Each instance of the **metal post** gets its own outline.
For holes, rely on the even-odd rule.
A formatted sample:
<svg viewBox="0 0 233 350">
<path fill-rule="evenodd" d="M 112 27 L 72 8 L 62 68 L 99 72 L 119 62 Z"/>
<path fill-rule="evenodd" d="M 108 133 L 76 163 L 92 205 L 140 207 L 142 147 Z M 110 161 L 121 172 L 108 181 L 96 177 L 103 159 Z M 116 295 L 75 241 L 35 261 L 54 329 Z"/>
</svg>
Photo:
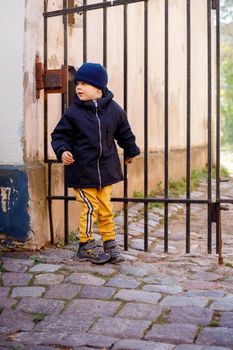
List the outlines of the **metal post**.
<svg viewBox="0 0 233 350">
<path fill-rule="evenodd" d="M 126 3 L 124 6 L 124 8 L 123 29 L 124 37 L 123 43 L 124 47 L 123 46 L 124 57 L 123 70 L 124 78 L 123 76 L 124 84 L 124 109 L 127 114 L 128 93 L 128 30 L 127 25 L 128 21 L 127 10 L 128 8 Z M 128 251 L 128 200 L 126 203 L 125 200 L 123 205 L 124 213 L 124 250 Z M 125 154 L 124 157 L 124 199 L 128 197 L 128 178 L 127 165 L 125 165 Z"/>
<path fill-rule="evenodd" d="M 145 0 L 144 5 L 144 197 L 147 198 L 148 196 L 148 2 L 149 1 Z M 144 250 L 148 252 L 148 202 L 144 204 Z"/>
<path fill-rule="evenodd" d="M 191 173 L 190 158 L 191 138 L 191 134 L 190 130 L 191 118 L 191 21 L 190 0 L 187 0 L 187 10 L 186 14 L 187 20 L 186 18 L 187 24 L 187 97 L 187 104 L 186 108 L 187 118 L 186 143 L 186 195 L 187 199 L 190 199 L 191 185 Z M 190 253 L 190 203 L 186 203 L 186 253 Z"/>
<path fill-rule="evenodd" d="M 164 194 L 165 200 L 168 198 L 169 192 L 168 188 L 169 184 L 168 177 L 169 161 L 168 157 L 169 147 L 168 143 L 169 141 L 168 136 L 169 134 L 168 115 L 169 114 L 168 107 L 169 80 L 168 72 L 169 70 L 169 64 L 168 60 L 169 54 L 169 27 L 168 4 L 168 0 L 165 0 L 165 74 L 164 78 L 165 82 L 164 103 L 165 107 L 164 133 L 164 142 L 165 146 L 164 155 L 164 187 L 165 185 Z M 166 201 L 164 204 L 164 251 L 168 253 L 168 204 Z"/>
<path fill-rule="evenodd" d="M 208 38 L 207 49 L 207 61 L 208 73 L 207 77 L 208 81 L 208 190 L 207 188 L 208 194 L 208 217 L 207 215 L 208 221 L 208 253 L 212 253 L 212 222 L 211 218 L 212 186 L 212 144 L 211 140 L 212 134 L 212 45 L 211 38 L 212 40 L 211 31 L 211 10 L 212 2 L 211 0 L 207 0 L 207 34 Z"/>
</svg>

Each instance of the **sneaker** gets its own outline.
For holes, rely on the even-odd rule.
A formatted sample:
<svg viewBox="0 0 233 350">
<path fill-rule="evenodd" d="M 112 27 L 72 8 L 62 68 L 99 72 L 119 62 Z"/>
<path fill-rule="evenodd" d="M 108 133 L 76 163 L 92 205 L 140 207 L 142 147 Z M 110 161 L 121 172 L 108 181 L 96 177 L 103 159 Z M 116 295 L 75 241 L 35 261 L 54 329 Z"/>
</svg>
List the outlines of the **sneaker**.
<svg viewBox="0 0 233 350">
<path fill-rule="evenodd" d="M 116 263 L 124 261 L 124 259 L 122 255 L 121 254 L 120 248 L 117 245 L 116 241 L 114 240 L 109 240 L 104 242 L 104 249 L 105 253 L 109 254 L 110 256 L 110 262 L 112 263 Z"/>
<path fill-rule="evenodd" d="M 97 245 L 96 241 L 95 240 L 91 240 L 84 244 L 85 245 L 80 246 L 77 255 L 77 260 L 80 261 L 91 261 L 92 263 L 99 264 L 103 264 L 110 260 L 110 255 L 104 252 L 102 247 Z"/>
</svg>

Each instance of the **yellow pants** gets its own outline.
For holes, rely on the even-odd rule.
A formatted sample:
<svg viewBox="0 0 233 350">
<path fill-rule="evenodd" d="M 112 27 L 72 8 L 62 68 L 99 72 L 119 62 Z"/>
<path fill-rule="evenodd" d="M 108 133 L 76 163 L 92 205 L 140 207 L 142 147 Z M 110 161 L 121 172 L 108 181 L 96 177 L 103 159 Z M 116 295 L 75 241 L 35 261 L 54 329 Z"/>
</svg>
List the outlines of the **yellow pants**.
<svg viewBox="0 0 233 350">
<path fill-rule="evenodd" d="M 94 239 L 93 230 L 93 225 L 96 220 L 98 221 L 99 232 L 102 236 L 103 241 L 111 240 L 115 239 L 115 225 L 113 221 L 113 215 L 111 201 L 110 203 L 112 186 L 106 186 L 100 189 L 92 188 L 86 188 L 82 189 L 78 188 L 74 188 L 76 198 L 82 205 L 82 211 L 80 217 L 79 232 L 79 236 L 80 242 L 84 243 L 90 240 Z"/>
</svg>

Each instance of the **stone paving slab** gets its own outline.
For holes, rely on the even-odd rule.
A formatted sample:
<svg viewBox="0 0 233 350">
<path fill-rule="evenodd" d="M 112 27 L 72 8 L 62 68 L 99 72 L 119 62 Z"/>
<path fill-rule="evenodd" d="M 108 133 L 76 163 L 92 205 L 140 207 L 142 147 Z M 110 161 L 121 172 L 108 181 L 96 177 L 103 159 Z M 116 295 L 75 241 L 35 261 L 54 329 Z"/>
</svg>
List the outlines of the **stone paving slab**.
<svg viewBox="0 0 233 350">
<path fill-rule="evenodd" d="M 75 262 L 71 265 L 63 265 L 63 269 L 73 272 L 91 272 L 95 273 L 98 272 L 98 275 L 109 276 L 111 276 L 115 274 L 116 272 L 116 270 L 112 268 L 107 266 L 108 265 L 102 266 L 102 265 L 97 267 L 90 263 L 86 262 L 84 264 L 82 263 L 77 264 L 77 262 Z"/>
<path fill-rule="evenodd" d="M 192 280 L 207 281 L 211 282 L 209 281 L 215 281 L 221 279 L 221 275 L 214 273 L 203 271 L 198 271 L 198 272 L 194 274 L 189 277 Z"/>
<path fill-rule="evenodd" d="M 215 282 L 211 282 L 200 280 L 188 280 L 184 282 L 182 286 L 184 290 L 198 290 L 202 289 L 213 290 L 217 288 L 217 283 Z"/>
<path fill-rule="evenodd" d="M 214 310 L 225 311 L 233 311 L 233 298 L 227 298 L 225 297 L 218 300 L 215 300 L 210 306 L 210 308 Z"/>
<path fill-rule="evenodd" d="M 154 341 L 167 343 L 178 344 L 186 343 L 189 344 L 193 343 L 193 341 L 197 331 L 197 327 L 193 325 L 175 324 L 164 324 L 162 325 L 154 325 L 150 331 L 149 331 L 145 337 L 145 339 L 150 340 L 154 340 Z"/>
<path fill-rule="evenodd" d="M 92 348 L 92 347 L 104 350 L 112 347 L 114 343 L 118 342 L 118 338 L 116 338 L 108 336 L 101 335 L 101 336 L 93 334 L 87 334 L 83 335 L 77 334 L 67 334 L 60 343 L 64 346 L 69 347 L 67 346 L 72 346 L 76 350 L 78 346 L 88 347 L 88 349 Z"/>
<path fill-rule="evenodd" d="M 64 307 L 64 301 L 58 300 L 51 300 L 40 298 L 33 298 L 30 297 L 26 298 L 22 298 L 20 302 L 17 304 L 16 309 L 21 310 L 28 312 L 34 313 L 53 314 L 58 314 Z"/>
<path fill-rule="evenodd" d="M 221 317 L 219 325 L 223 327 L 232 328 L 233 328 L 233 312 L 223 312 Z"/>
<path fill-rule="evenodd" d="M 120 340 L 114 344 L 113 350 L 174 350 L 175 346 L 175 345 L 170 344 L 166 344 L 157 342 L 158 343 L 154 342 L 140 340 L 124 339 L 125 340 Z"/>
<path fill-rule="evenodd" d="M 151 303 L 153 304 L 158 302 L 161 298 L 161 294 L 157 293 L 147 292 L 146 291 L 134 290 L 122 289 L 116 294 L 115 294 L 114 298 L 123 300 L 128 301 L 140 302 Z"/>
<path fill-rule="evenodd" d="M 2 274 L 2 279 L 4 287 L 5 286 L 26 286 L 31 281 L 33 277 L 32 275 L 27 273 L 10 272 L 6 272 Z"/>
<path fill-rule="evenodd" d="M 174 350 L 230 350 L 232 349 L 228 347 L 210 346 L 195 345 L 183 344 L 184 345 L 180 345 L 176 346 Z"/>
<path fill-rule="evenodd" d="M 36 332 L 41 331 L 41 332 L 50 331 L 54 333 L 63 333 L 61 332 L 80 334 L 84 333 L 89 329 L 93 322 L 94 318 L 94 316 L 90 316 L 83 318 L 83 315 L 80 315 L 76 313 L 77 314 L 69 314 L 68 318 L 67 315 L 51 315 L 44 317 L 46 318 L 36 325 L 35 330 Z"/>
<path fill-rule="evenodd" d="M 159 304 L 155 305 L 140 303 L 127 303 L 120 311 L 117 315 L 117 317 L 120 317 L 130 319 L 142 319 L 152 321 L 157 319 L 161 314 L 163 310 L 163 309 Z"/>
<path fill-rule="evenodd" d="M 35 346 L 36 345 L 61 345 L 62 339 L 68 334 L 62 333 L 55 333 L 48 331 L 44 332 L 24 332 L 18 333 L 16 334 L 12 337 L 14 341 L 18 342 L 19 346 L 21 344 L 27 344 Z"/>
<path fill-rule="evenodd" d="M 196 296 L 202 297 L 206 297 L 213 300 L 219 298 L 224 297 L 225 293 L 223 291 L 215 290 L 190 290 L 182 294 L 185 296 L 189 296 L 198 297 Z"/>
<path fill-rule="evenodd" d="M 118 288 L 133 289 L 137 288 L 140 284 L 136 279 L 124 277 L 125 276 L 119 276 L 117 277 L 111 278 L 106 284 L 105 282 L 105 286 L 115 287 Z"/>
<path fill-rule="evenodd" d="M 79 284 L 83 284 L 99 286 L 104 284 L 105 282 L 105 280 L 101 278 L 97 277 L 87 273 L 75 273 L 75 272 L 73 273 L 65 279 L 65 282 L 75 283 Z"/>
<path fill-rule="evenodd" d="M 17 303 L 17 300 L 15 299 L 10 298 L 6 297 L 2 296 L 4 297 L 0 297 L 0 307 L 7 307 L 7 308 L 11 307 Z"/>
<path fill-rule="evenodd" d="M 162 305 L 169 306 L 191 306 L 202 307 L 206 307 L 208 303 L 208 299 L 205 297 L 194 297 L 176 296 L 166 296 L 161 302 Z"/>
<path fill-rule="evenodd" d="M 182 292 L 182 287 L 178 286 L 174 286 L 158 285 L 145 285 L 143 288 L 143 290 L 147 291 L 170 294 L 173 295 L 178 294 Z"/>
<path fill-rule="evenodd" d="M 232 328 L 219 327 L 209 328 L 211 327 L 207 328 L 204 328 L 200 333 L 198 337 L 196 342 L 197 344 L 210 345 L 219 345 L 233 348 L 233 332 Z"/>
<path fill-rule="evenodd" d="M 105 317 L 104 318 L 100 318 L 97 322 L 89 331 L 89 333 L 93 333 L 101 335 L 105 335 L 114 337 L 125 338 L 129 338 L 138 339 L 142 338 L 144 333 L 146 329 L 148 329 L 151 324 L 151 322 L 143 320 L 131 320 L 114 317 L 115 318 Z"/>
<path fill-rule="evenodd" d="M 81 289 L 81 286 L 69 283 L 62 283 L 58 285 L 60 286 L 54 285 L 50 286 L 46 293 L 45 292 L 44 298 L 53 299 L 59 299 L 70 300 L 77 296 L 79 293 Z"/>
<path fill-rule="evenodd" d="M 16 297 L 41 297 L 44 292 L 45 292 L 45 288 L 43 287 L 17 287 L 13 288 L 11 295 L 13 298 Z"/>
<path fill-rule="evenodd" d="M 88 285 L 84 286 L 79 295 L 80 298 L 87 298 L 94 299 L 92 298 L 101 299 L 111 299 L 114 294 L 116 293 L 116 289 L 115 288 L 100 286 L 95 286 Z"/>
<path fill-rule="evenodd" d="M 33 329 L 35 325 L 33 322 L 33 316 L 24 312 L 16 310 L 14 310 L 10 308 L 5 308 L 0 315 L 0 334 L 7 334 L 14 333 L 20 331 L 29 331 Z"/>
<path fill-rule="evenodd" d="M 213 315 L 213 311 L 209 309 L 205 308 L 195 307 L 172 307 L 168 317 L 167 321 L 171 323 L 178 323 L 183 324 L 183 323 L 187 324 L 200 325 L 204 326 L 209 324 L 211 320 Z"/>
<path fill-rule="evenodd" d="M 30 272 L 54 272 L 58 271 L 62 267 L 61 265 L 53 264 L 44 264 L 40 263 L 42 264 L 37 264 L 30 269 Z"/>
<path fill-rule="evenodd" d="M 39 274 L 35 276 L 33 283 L 35 285 L 57 285 L 63 282 L 64 280 L 64 275 L 60 274 L 50 273 L 42 273 L 44 274 Z"/>
<path fill-rule="evenodd" d="M 0 287 L 0 298 L 3 297 L 7 297 L 9 293 L 10 289 L 10 287 Z"/>
<path fill-rule="evenodd" d="M 90 315 L 94 317 L 108 316 L 112 316 L 115 314 L 121 303 L 117 301 L 106 301 L 90 299 L 78 299 L 70 302 L 69 304 L 63 312 L 63 314 L 68 316 L 69 315 L 74 313 L 87 316 L 88 317 Z"/>
</svg>

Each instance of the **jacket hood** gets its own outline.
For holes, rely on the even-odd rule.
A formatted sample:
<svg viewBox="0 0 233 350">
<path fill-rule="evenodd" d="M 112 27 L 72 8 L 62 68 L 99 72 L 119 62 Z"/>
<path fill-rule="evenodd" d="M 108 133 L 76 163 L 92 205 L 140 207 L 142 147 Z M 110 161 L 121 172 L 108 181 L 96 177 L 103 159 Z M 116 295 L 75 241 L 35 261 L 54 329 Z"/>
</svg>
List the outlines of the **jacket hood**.
<svg viewBox="0 0 233 350">
<path fill-rule="evenodd" d="M 104 92 L 102 97 L 98 99 L 97 98 L 98 107 L 102 108 L 106 106 L 113 98 L 114 96 L 112 92 L 106 88 Z M 81 101 L 77 95 L 77 93 L 74 98 L 74 103 L 78 105 L 79 106 L 85 106 L 85 108 L 95 109 L 95 105 L 93 101 L 94 100 L 85 101 Z"/>
</svg>

